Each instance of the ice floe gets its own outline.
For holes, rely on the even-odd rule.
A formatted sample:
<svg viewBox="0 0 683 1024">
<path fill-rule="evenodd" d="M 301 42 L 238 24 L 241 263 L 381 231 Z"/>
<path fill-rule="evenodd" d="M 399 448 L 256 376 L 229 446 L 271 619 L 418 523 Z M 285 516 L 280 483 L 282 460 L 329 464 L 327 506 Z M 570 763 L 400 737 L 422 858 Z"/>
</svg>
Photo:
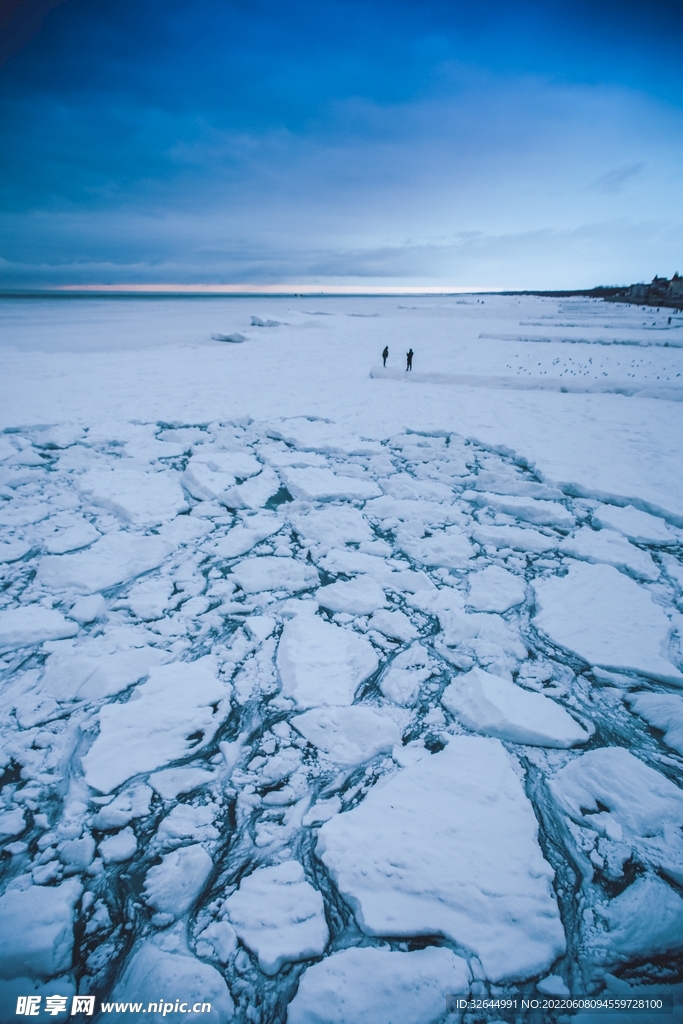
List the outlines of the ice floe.
<svg viewBox="0 0 683 1024">
<path fill-rule="evenodd" d="M 321 894 L 305 880 L 303 869 L 299 862 L 290 860 L 274 866 L 260 868 L 244 878 L 237 891 L 226 899 L 226 907 L 231 922 L 238 936 L 256 953 L 262 970 L 268 975 L 275 975 L 284 963 L 309 959 L 319 956 L 327 946 L 329 936 Z"/>
<path fill-rule="evenodd" d="M 442 935 L 479 958 L 490 981 L 532 976 L 545 970 L 565 951 L 565 937 L 551 884 L 554 873 L 539 849 L 537 822 L 507 753 L 496 739 L 456 736 L 439 753 L 425 755 L 373 789 L 359 806 L 326 822 L 321 828 L 316 849 L 345 898 L 351 902 L 362 930 L 373 936 Z"/>
<path fill-rule="evenodd" d="M 519 743 L 561 748 L 583 743 L 589 738 L 589 733 L 563 708 L 550 698 L 539 693 L 530 692 L 515 684 L 478 668 L 474 668 L 453 681 L 443 692 L 442 701 L 447 710 L 466 726 L 473 731 Z"/>
<path fill-rule="evenodd" d="M 534 623 L 537 629 L 555 643 L 573 652 L 590 664 L 609 669 L 622 669 L 683 686 L 683 675 L 666 656 L 672 627 L 663 610 L 640 585 L 608 565 L 576 564 L 571 566 L 566 576 L 553 576 L 533 582 L 537 607 Z"/>
</svg>

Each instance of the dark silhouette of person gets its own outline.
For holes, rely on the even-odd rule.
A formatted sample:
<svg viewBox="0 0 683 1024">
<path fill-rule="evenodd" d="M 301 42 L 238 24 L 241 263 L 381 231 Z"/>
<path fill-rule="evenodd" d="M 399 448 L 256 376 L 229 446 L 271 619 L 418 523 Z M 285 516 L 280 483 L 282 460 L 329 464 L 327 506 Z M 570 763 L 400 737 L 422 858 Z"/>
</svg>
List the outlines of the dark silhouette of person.
<svg viewBox="0 0 683 1024">
<path fill-rule="evenodd" d="M 412 369 L 413 351 L 411 347 L 406 355 L 407 363 L 406 367 L 406 371 L 411 371 Z"/>
<path fill-rule="evenodd" d="M 387 347 L 386 345 L 382 353 L 383 362 L 383 366 L 386 367 L 386 363 L 389 353 L 388 345 Z"/>
</svg>

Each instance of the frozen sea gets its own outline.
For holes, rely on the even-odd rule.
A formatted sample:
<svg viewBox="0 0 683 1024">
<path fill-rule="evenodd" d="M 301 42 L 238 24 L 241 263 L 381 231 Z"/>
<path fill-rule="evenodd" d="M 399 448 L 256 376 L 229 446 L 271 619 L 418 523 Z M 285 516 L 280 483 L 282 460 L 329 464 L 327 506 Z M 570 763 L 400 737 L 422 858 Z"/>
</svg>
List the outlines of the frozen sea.
<svg viewBox="0 0 683 1024">
<path fill-rule="evenodd" d="M 590 995 L 623 1000 L 683 992 L 683 313 L 572 298 L 467 295 L 418 297 L 3 299 L 0 312 L 0 1022 L 15 1020 L 18 997 L 37 996 L 41 1019 L 66 1019 L 74 993 L 96 996 L 95 1019 L 149 1022 L 174 1019 L 251 1024 L 444 1024 L 450 996 L 494 1001 L 488 1021 L 557 1020 L 562 1010 L 528 1016 L 520 1001 Z"/>
</svg>

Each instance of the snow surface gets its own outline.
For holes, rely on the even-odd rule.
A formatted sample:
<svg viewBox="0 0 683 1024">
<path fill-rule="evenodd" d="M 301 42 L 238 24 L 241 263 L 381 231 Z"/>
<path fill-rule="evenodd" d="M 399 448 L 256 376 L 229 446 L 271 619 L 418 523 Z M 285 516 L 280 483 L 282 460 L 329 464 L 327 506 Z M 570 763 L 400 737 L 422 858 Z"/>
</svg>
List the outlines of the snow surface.
<svg viewBox="0 0 683 1024">
<path fill-rule="evenodd" d="M 552 991 L 655 985 L 678 971 L 683 849 L 680 749 L 683 581 L 683 351 L 681 318 L 579 298 L 443 296 L 407 300 L 322 297 L 312 310 L 296 299 L 2 301 L 0 311 L 0 830 L 3 850 L 0 896 L 0 1018 L 15 1018 L 16 994 L 82 991 L 125 1000 L 210 999 L 213 1019 L 278 1024 L 298 1012 L 306 1019 L 441 1019 L 447 992 L 471 980 L 473 994 L 496 994 L 489 979 L 505 977 L 505 992 Z M 288 960 L 273 976 L 260 967 L 258 947 L 235 935 L 227 904 L 260 874 L 288 863 L 305 873 L 278 893 L 301 885 L 333 940 L 305 954 L 294 912 L 262 932 L 293 936 Z M 249 928 L 280 905 L 262 893 L 249 900 Z M 416 352 L 413 375 L 395 367 L 402 342 Z M 210 340 L 238 333 L 247 340 L 236 346 Z M 375 364 L 385 343 L 392 353 L 386 370 Z M 496 729 L 505 740 L 465 734 Z M 550 745 L 584 740 L 591 750 Z M 317 992 L 339 994 L 323 1008 Z"/>
<path fill-rule="evenodd" d="M 290 722 L 297 731 L 331 760 L 344 765 L 358 765 L 382 752 L 389 751 L 401 740 L 400 730 L 395 721 L 370 707 L 362 705 L 355 705 L 348 707 L 316 708 L 294 717 Z"/>
<path fill-rule="evenodd" d="M 362 930 L 376 936 L 442 935 L 477 955 L 489 979 L 494 982 L 542 973 L 564 952 L 565 939 L 551 883 L 554 873 L 537 844 L 537 822 L 510 759 L 498 740 L 456 735 L 438 754 L 427 753 L 371 792 L 359 806 L 326 822 L 321 828 L 316 849 L 345 898 L 351 902 Z"/>
<path fill-rule="evenodd" d="M 327 945 L 329 938 L 322 895 L 305 880 L 303 869 L 299 862 L 292 860 L 270 867 L 259 868 L 242 880 L 239 889 L 226 900 L 227 912 L 238 936 L 257 954 L 261 969 L 268 975 L 275 975 L 284 963 L 309 959 L 319 956 Z"/>
<path fill-rule="evenodd" d="M 287 1024 L 357 1024 L 361 1021 L 371 1021 L 375 1024 L 432 1024 L 441 1017 L 449 994 L 467 994 L 469 987 L 469 974 L 466 961 L 449 950 L 433 947 L 412 952 L 393 952 L 387 949 L 367 947 L 338 951 L 307 970 L 301 980 L 297 993 L 288 1010 Z"/>
<path fill-rule="evenodd" d="M 377 669 L 378 661 L 374 649 L 365 638 L 303 612 L 285 624 L 278 649 L 277 664 L 282 681 L 282 692 L 293 699 L 301 709 L 320 705 L 337 705 L 352 704 L 357 687 Z"/>
<path fill-rule="evenodd" d="M 550 698 L 539 693 L 530 692 L 515 684 L 478 668 L 474 668 L 452 682 L 443 692 L 442 702 L 448 711 L 473 731 L 518 743 L 561 748 L 583 743 L 590 737 L 567 711 Z"/>
<path fill-rule="evenodd" d="M 666 656 L 672 627 L 664 612 L 645 589 L 609 565 L 574 564 L 566 576 L 552 576 L 533 583 L 538 608 L 533 621 L 537 629 L 555 643 L 573 652 L 590 664 L 609 669 L 622 669 L 639 673 L 648 677 L 683 686 L 683 675 Z"/>
</svg>

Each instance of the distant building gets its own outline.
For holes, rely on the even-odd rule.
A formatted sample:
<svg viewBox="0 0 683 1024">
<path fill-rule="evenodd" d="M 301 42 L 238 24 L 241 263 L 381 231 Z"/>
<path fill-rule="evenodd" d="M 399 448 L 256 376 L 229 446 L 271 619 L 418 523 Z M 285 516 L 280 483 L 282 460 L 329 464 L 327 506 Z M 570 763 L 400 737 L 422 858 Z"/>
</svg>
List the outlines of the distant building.
<svg viewBox="0 0 683 1024">
<path fill-rule="evenodd" d="M 671 307 L 683 309 L 683 278 L 676 272 L 671 280 L 664 277 L 655 276 L 650 284 L 639 283 L 618 291 L 612 295 L 606 297 L 607 301 L 623 302 L 643 305 Z"/>
</svg>

